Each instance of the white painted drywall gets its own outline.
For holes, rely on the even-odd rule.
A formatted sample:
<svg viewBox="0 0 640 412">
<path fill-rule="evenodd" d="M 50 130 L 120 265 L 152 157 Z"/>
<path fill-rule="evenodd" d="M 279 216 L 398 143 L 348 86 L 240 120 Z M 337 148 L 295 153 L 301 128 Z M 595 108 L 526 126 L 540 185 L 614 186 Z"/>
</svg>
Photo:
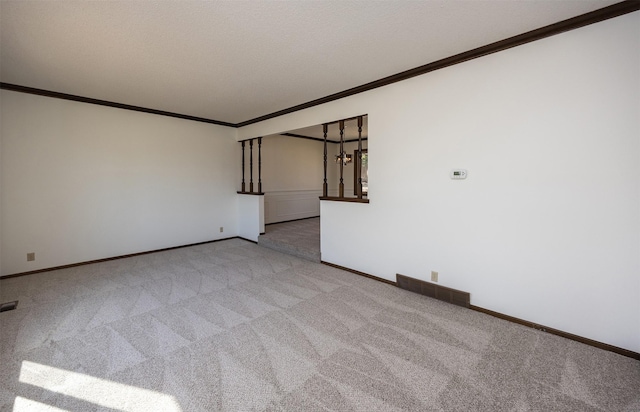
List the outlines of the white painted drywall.
<svg viewBox="0 0 640 412">
<path fill-rule="evenodd" d="M 255 195 L 237 194 L 238 210 L 238 236 L 251 241 L 257 242 L 259 234 L 264 233 L 265 228 L 264 223 L 264 195 Z"/>
<path fill-rule="evenodd" d="M 266 134 L 307 126 L 365 113 L 369 114 L 370 204 L 321 202 L 322 259 L 394 281 L 396 272 L 427 280 L 431 269 L 440 273 L 440 284 L 471 292 L 472 304 L 640 353 L 640 75 L 640 11 L 353 96 L 241 128 L 237 137 Z M 467 168 L 470 176 L 461 182 L 448 179 L 451 168 Z"/>
<path fill-rule="evenodd" d="M 264 206 L 264 215 L 266 224 L 302 219 L 312 217 L 316 217 L 320 215 L 320 203 L 319 199 L 322 195 L 322 190 L 292 190 L 288 191 L 272 192 L 265 193 Z"/>
<path fill-rule="evenodd" d="M 263 137 L 262 150 L 262 176 L 264 192 L 274 192 L 294 190 L 315 190 L 322 189 L 323 169 L 323 143 L 318 141 L 278 135 Z M 254 185 L 257 181 L 257 170 L 254 166 Z M 257 148 L 254 147 L 254 163 L 257 158 Z"/>
<path fill-rule="evenodd" d="M 2 177 L 2 275 L 212 240 L 237 235 L 237 203 L 235 189 L 239 155 L 234 129 L 203 123 L 1 90 Z M 27 252 L 36 252 L 35 262 L 26 262 Z"/>
<path fill-rule="evenodd" d="M 262 176 L 265 213 L 264 217 L 267 224 L 310 217 L 318 216 L 320 211 L 319 198 L 322 193 L 323 169 L 323 143 L 318 141 L 279 135 L 271 135 L 262 139 Z M 254 140 L 254 189 L 257 190 L 257 148 Z M 245 160 L 248 162 L 248 153 Z"/>
</svg>

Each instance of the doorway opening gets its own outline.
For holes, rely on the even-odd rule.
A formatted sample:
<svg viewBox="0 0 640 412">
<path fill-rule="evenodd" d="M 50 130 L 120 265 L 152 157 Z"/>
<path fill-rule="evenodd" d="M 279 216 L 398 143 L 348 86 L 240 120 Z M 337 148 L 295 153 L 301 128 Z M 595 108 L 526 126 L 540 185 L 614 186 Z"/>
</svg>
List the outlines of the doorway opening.
<svg viewBox="0 0 640 412">
<path fill-rule="evenodd" d="M 329 197 L 346 201 L 359 201 L 368 202 L 369 190 L 368 167 L 368 115 L 356 117 L 297 129 L 262 137 L 262 191 L 264 195 L 264 214 L 265 232 L 258 237 L 258 244 L 309 260 L 320 262 L 320 200 Z M 342 183 L 342 198 L 340 187 Z"/>
</svg>

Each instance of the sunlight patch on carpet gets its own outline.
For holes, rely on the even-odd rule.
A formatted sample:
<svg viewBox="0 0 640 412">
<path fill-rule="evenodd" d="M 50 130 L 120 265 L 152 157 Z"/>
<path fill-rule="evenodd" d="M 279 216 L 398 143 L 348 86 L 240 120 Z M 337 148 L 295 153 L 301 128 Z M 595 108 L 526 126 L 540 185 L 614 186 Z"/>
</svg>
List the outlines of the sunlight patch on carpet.
<svg viewBox="0 0 640 412">
<path fill-rule="evenodd" d="M 39 387 L 52 392 L 81 400 L 99 406 L 127 412 L 132 411 L 153 411 L 182 412 L 180 405 L 173 396 L 146 389 L 136 387 L 58 368 L 23 360 L 20 373 L 19 382 Z M 56 408 L 31 400 L 18 397 L 14 404 L 14 412 L 32 411 L 40 405 L 46 410 L 59 410 Z"/>
</svg>

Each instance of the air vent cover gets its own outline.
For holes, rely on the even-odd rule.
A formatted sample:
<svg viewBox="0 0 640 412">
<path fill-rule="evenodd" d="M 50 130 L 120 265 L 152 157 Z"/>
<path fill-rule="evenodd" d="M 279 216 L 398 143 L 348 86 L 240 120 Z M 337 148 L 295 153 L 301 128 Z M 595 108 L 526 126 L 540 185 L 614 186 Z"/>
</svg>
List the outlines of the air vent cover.
<svg viewBox="0 0 640 412">
<path fill-rule="evenodd" d="M 13 310 L 17 308 L 18 302 L 19 301 L 10 301 L 12 302 L 8 302 L 0 304 L 0 312 L 3 312 Z"/>
<path fill-rule="evenodd" d="M 397 286 L 404 289 L 443 301 L 467 308 L 470 306 L 470 293 L 461 291 L 416 279 L 399 274 L 397 274 Z"/>
</svg>

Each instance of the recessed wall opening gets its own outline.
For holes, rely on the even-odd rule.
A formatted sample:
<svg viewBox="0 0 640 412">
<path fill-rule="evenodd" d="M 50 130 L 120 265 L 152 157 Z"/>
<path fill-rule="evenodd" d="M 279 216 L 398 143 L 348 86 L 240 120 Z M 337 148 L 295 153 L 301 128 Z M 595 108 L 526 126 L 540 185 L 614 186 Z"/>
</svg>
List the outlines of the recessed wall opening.
<svg viewBox="0 0 640 412">
<path fill-rule="evenodd" d="M 261 178 L 264 201 L 265 233 L 257 240 L 264 245 L 316 261 L 320 261 L 320 199 L 368 202 L 369 194 L 368 168 L 369 164 L 368 139 L 368 115 L 362 115 L 283 132 L 262 137 Z M 253 177 L 257 176 L 259 171 L 253 170 Z M 250 176 L 252 172 L 246 171 L 246 176 Z"/>
</svg>

